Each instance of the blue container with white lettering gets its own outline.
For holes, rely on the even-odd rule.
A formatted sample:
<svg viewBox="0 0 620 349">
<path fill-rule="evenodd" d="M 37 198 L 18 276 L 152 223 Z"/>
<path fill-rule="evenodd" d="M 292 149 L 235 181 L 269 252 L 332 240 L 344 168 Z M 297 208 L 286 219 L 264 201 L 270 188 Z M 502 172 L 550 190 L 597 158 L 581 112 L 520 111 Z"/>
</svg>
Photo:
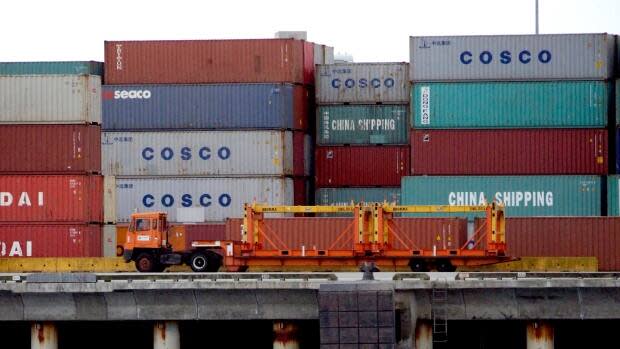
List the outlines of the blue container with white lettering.
<svg viewBox="0 0 620 349">
<path fill-rule="evenodd" d="M 610 110 L 611 85 L 603 81 L 555 81 L 551 82 L 468 82 L 446 83 L 414 83 L 411 95 L 412 122 L 413 128 L 598 128 L 606 127 Z"/>
<path fill-rule="evenodd" d="M 301 86 L 289 84 L 214 84 L 212 85 L 108 85 L 103 87 L 103 114 L 102 129 L 107 130 L 114 130 L 213 129 L 307 129 L 307 90 Z"/>
<path fill-rule="evenodd" d="M 478 205 L 494 201 L 504 204 L 507 217 L 526 216 L 597 216 L 601 215 L 602 200 L 605 195 L 602 191 L 602 182 L 600 176 L 412 176 L 403 178 L 401 184 L 401 202 L 405 205 Z M 441 216 L 469 216 L 466 214 L 454 213 L 452 214 L 427 214 Z"/>
<path fill-rule="evenodd" d="M 317 107 L 317 144 L 322 145 L 359 144 L 408 144 L 408 105 L 325 105 Z"/>
<path fill-rule="evenodd" d="M 87 61 L 51 61 L 49 62 L 0 62 L 0 76 L 5 75 L 96 75 L 103 76 L 103 62 Z"/>
</svg>

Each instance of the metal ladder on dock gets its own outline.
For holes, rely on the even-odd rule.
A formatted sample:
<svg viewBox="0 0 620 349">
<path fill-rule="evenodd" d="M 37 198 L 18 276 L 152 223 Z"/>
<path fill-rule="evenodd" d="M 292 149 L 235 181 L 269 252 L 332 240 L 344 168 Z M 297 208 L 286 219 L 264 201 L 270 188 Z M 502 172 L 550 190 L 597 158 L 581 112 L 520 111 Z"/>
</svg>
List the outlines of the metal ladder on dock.
<svg viewBox="0 0 620 349">
<path fill-rule="evenodd" d="M 446 279 L 438 279 L 433 285 L 431 297 L 431 308 L 433 332 L 433 343 L 446 343 L 448 340 L 447 306 L 448 300 L 448 292 Z"/>
</svg>

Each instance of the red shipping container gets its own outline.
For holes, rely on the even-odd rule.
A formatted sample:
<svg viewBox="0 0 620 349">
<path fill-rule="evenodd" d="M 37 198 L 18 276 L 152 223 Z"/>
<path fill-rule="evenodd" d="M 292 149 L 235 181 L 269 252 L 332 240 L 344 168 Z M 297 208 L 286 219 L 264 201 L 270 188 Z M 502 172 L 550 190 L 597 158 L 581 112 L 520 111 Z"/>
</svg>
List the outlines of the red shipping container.
<svg viewBox="0 0 620 349">
<path fill-rule="evenodd" d="M 0 130 L 0 172 L 5 174 L 14 173 L 44 173 L 48 174 L 57 173 L 101 173 L 101 135 L 100 126 L 94 125 L 1 125 Z"/>
<path fill-rule="evenodd" d="M 508 255 L 516 257 L 597 257 L 600 271 L 620 271 L 620 217 L 515 217 L 506 219 L 506 242 Z M 476 223 L 476 227 L 480 226 L 482 220 L 478 219 Z"/>
<path fill-rule="evenodd" d="M 309 199 L 309 184 L 307 178 L 294 178 L 293 182 L 294 188 L 294 205 L 306 205 L 310 204 Z"/>
<path fill-rule="evenodd" d="M 263 221 L 267 236 L 271 242 L 266 239 L 264 247 L 268 249 L 301 249 L 303 245 L 306 250 L 347 249 L 353 248 L 352 218 L 342 217 L 320 217 L 306 218 L 298 217 L 296 218 L 268 218 Z M 438 248 L 446 248 L 450 249 L 460 247 L 467 241 L 467 220 L 459 218 L 395 218 L 393 221 L 396 228 L 397 234 L 402 242 L 396 239 L 392 242 L 395 249 L 432 249 L 434 244 Z M 227 219 L 226 238 L 233 240 L 241 240 L 242 219 Z M 339 238 L 346 229 L 347 232 Z"/>
<path fill-rule="evenodd" d="M 250 40 L 198 40 L 176 41 L 105 41 L 105 60 L 104 71 L 106 84 L 156 84 L 251 83 L 283 82 L 311 84 L 314 77 L 313 45 L 304 41 L 289 39 L 254 39 Z"/>
<path fill-rule="evenodd" d="M 83 175 L 1 175 L 0 180 L 0 222 L 102 222 L 103 216 L 103 177 L 94 175 L 89 176 Z"/>
<path fill-rule="evenodd" d="M 411 136 L 411 174 L 416 175 L 505 175 L 570 174 L 606 174 L 608 169 L 608 146 L 607 131 L 602 129 L 515 129 L 511 130 L 413 130 Z"/>
<path fill-rule="evenodd" d="M 54 224 L 44 223 L 42 224 L 0 224 L 0 257 L 102 257 L 102 227 L 98 225 L 78 224 Z"/>
<path fill-rule="evenodd" d="M 304 176 L 305 160 L 305 136 L 304 132 L 296 131 L 293 134 L 293 174 L 296 176 Z"/>
<path fill-rule="evenodd" d="M 325 146 L 316 148 L 316 187 L 374 186 L 400 186 L 401 177 L 409 175 L 409 146 L 404 146 Z"/>
</svg>

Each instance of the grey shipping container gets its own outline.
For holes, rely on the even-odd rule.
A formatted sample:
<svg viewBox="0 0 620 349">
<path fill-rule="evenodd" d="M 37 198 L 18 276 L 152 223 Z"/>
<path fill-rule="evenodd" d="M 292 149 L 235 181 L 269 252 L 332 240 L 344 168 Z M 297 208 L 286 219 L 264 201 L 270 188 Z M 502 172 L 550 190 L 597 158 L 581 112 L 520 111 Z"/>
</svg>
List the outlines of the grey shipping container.
<svg viewBox="0 0 620 349">
<path fill-rule="evenodd" d="M 339 63 L 341 64 L 318 65 L 316 71 L 316 99 L 318 104 L 339 103 L 351 103 L 356 104 L 373 103 L 389 103 L 408 104 L 409 91 L 408 74 L 409 64 L 405 63 Z"/>
<path fill-rule="evenodd" d="M 542 35 L 455 36 L 410 37 L 410 80 L 415 81 L 503 80 L 555 80 L 559 79 L 590 80 L 604 80 L 614 76 L 614 65 L 615 47 L 613 34 L 546 34 Z"/>
<path fill-rule="evenodd" d="M 226 178 L 195 177 L 191 178 L 152 177 L 132 178 L 117 178 L 116 177 L 116 201 L 117 222 L 121 223 L 128 222 L 132 212 L 159 211 L 167 212 L 169 221 L 174 222 L 190 222 L 221 221 L 230 217 L 243 217 L 243 204 L 255 202 L 276 205 L 293 205 L 293 179 L 278 177 Z"/>
<path fill-rule="evenodd" d="M 322 145 L 349 144 L 407 144 L 409 127 L 407 105 L 323 105 L 317 107 L 317 144 Z"/>
<path fill-rule="evenodd" d="M 211 176 L 268 175 L 277 176 L 294 175 L 293 160 L 293 132 L 289 131 L 178 131 L 174 132 L 103 132 L 102 138 L 103 175 L 130 176 L 144 175 L 153 176 Z M 297 175 L 303 175 L 303 163 L 302 167 Z"/>
<path fill-rule="evenodd" d="M 408 205 L 478 205 L 493 201 L 506 205 L 506 217 L 517 216 L 597 216 L 601 215 L 602 192 L 601 177 L 597 176 L 420 176 L 404 177 L 401 184 L 401 203 Z M 466 216 L 466 214 L 450 214 L 460 216 Z"/>
<path fill-rule="evenodd" d="M 396 187 L 385 187 L 383 188 L 321 188 L 316 190 L 316 201 L 317 205 L 333 205 L 342 206 L 351 205 L 351 203 L 361 203 L 386 202 L 400 204 L 400 188 Z"/>
<path fill-rule="evenodd" d="M 103 130 L 150 130 L 173 129 L 303 129 L 307 128 L 308 91 L 302 86 L 287 84 L 215 84 L 209 85 L 109 85 L 103 86 L 103 114 L 104 118 L 102 126 Z"/>
<path fill-rule="evenodd" d="M 101 77 L 96 75 L 13 75 L 11 76 L 0 76 L 0 123 L 25 124 L 101 123 Z"/>
</svg>

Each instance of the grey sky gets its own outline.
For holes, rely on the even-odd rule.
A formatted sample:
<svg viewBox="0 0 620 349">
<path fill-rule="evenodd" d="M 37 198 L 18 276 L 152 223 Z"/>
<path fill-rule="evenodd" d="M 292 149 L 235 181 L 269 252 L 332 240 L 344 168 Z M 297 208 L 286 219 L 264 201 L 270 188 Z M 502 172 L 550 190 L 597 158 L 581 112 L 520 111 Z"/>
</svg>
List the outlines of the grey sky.
<svg viewBox="0 0 620 349">
<path fill-rule="evenodd" d="M 102 1 L 38 0 L 8 0 L 2 3 L 2 19 L 0 25 L 0 61 L 43 60 L 103 60 L 103 40 L 261 38 L 271 38 L 277 30 L 306 30 L 309 40 L 334 46 L 337 52 L 349 52 L 356 61 L 408 61 L 408 35 L 522 34 L 534 32 L 534 0 L 481 0 L 383 1 L 315 0 L 304 1 L 284 0 L 228 0 L 208 1 L 172 0 L 108 0 Z M 620 0 L 540 0 L 540 32 L 547 33 L 607 32 L 620 35 Z"/>
</svg>

